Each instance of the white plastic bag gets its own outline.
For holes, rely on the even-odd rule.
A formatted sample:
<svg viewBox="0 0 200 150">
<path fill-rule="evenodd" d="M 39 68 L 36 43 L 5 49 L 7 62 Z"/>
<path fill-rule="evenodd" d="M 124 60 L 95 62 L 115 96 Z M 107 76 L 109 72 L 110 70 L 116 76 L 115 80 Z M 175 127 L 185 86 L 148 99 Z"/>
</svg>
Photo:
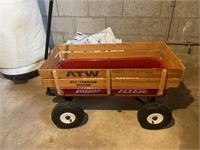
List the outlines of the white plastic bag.
<svg viewBox="0 0 200 150">
<path fill-rule="evenodd" d="M 116 39 L 113 33 L 111 28 L 109 26 L 108 28 L 98 33 L 94 34 L 90 36 L 88 36 L 80 32 L 77 32 L 76 37 L 75 36 L 74 40 L 70 40 L 65 43 L 66 44 L 95 44 L 112 43 L 122 43 L 122 41 L 118 39 Z"/>
</svg>

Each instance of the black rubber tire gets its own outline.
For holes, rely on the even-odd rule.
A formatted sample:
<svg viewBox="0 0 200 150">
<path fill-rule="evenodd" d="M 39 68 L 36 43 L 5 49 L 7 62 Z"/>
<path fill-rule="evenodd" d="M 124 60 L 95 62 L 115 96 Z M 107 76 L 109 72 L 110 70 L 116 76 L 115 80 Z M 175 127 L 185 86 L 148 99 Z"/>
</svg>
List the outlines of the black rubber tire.
<svg viewBox="0 0 200 150">
<path fill-rule="evenodd" d="M 65 101 L 65 102 L 58 103 L 54 108 L 52 111 L 51 116 L 52 120 L 56 126 L 60 128 L 67 129 L 76 127 L 80 125 L 84 118 L 84 112 L 82 108 L 74 103 L 73 103 L 69 101 Z M 71 123 L 63 123 L 65 122 L 61 121 L 60 116 L 66 113 L 70 113 L 74 115 L 75 116 L 75 120 Z"/>
<path fill-rule="evenodd" d="M 171 122 L 172 118 L 172 114 L 170 110 L 165 106 L 161 103 L 152 102 L 150 103 L 144 104 L 138 111 L 137 117 L 140 124 L 143 128 L 148 129 L 154 130 L 161 129 L 165 127 Z M 157 114 L 162 115 L 163 119 L 162 120 L 160 123 L 155 123 L 154 125 L 154 122 L 150 123 L 148 122 L 147 118 L 151 115 L 153 114 Z M 155 117 L 155 121 L 157 118 L 158 117 Z"/>
<path fill-rule="evenodd" d="M 65 101 L 72 101 L 73 99 L 74 98 L 70 96 L 66 96 L 64 97 L 63 97 Z"/>
</svg>

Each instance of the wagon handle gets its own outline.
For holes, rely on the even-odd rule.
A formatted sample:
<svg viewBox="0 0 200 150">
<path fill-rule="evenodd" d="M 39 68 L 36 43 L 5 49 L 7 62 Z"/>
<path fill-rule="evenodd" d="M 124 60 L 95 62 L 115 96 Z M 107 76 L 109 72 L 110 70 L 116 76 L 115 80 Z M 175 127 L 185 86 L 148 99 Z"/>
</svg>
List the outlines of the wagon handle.
<svg viewBox="0 0 200 150">
<path fill-rule="evenodd" d="M 157 97 L 158 96 L 164 95 L 163 94 L 165 87 L 167 74 L 167 70 L 165 69 L 163 69 L 161 74 L 161 78 L 158 91 L 157 93 Z"/>
<path fill-rule="evenodd" d="M 53 0 L 50 0 L 49 3 L 48 19 L 47 27 L 46 36 L 46 42 L 45 49 L 44 60 L 47 60 L 48 56 L 48 53 L 49 41 L 51 29 L 51 24 L 52 16 L 53 4 Z"/>
</svg>

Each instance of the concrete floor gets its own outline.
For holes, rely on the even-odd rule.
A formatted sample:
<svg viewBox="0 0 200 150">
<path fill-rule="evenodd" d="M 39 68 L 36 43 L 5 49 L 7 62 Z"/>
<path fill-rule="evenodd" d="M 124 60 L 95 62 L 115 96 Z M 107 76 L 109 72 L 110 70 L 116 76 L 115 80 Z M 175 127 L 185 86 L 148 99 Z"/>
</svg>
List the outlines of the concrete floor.
<svg viewBox="0 0 200 150">
<path fill-rule="evenodd" d="M 166 149 L 198 149 L 199 133 L 199 66 L 188 63 L 186 66 L 186 71 L 183 82 L 179 88 L 170 90 L 166 96 L 159 99 L 166 103 L 173 111 L 174 121 L 169 128 L 154 131 L 141 128 L 137 120 L 137 115 L 138 103 L 132 98 L 121 98 L 117 97 L 107 98 L 75 98 L 75 101 L 84 107 L 87 115 L 82 126 L 70 130 L 57 128 L 52 122 L 50 118 L 50 114 L 53 107 L 58 99 L 45 95 L 45 89 L 43 88 L 39 77 L 28 81 L 26 84 L 16 84 L 0 76 L 0 83 L 1 87 L 0 94 L 0 109 L 0 149 L 72 149 L 70 150 L 79 149 L 101 149 L 116 149 Z"/>
</svg>

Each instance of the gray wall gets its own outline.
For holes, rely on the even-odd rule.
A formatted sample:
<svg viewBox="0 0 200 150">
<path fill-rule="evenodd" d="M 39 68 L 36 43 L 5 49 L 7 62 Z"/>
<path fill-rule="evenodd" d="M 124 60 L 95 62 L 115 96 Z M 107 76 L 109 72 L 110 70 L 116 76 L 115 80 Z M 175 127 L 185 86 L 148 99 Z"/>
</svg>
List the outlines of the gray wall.
<svg viewBox="0 0 200 150">
<path fill-rule="evenodd" d="M 122 38 L 124 42 L 135 41 L 165 41 L 168 29 L 169 23 L 169 19 L 172 11 L 171 0 L 54 0 L 53 16 L 52 25 L 52 33 L 50 45 L 52 46 L 61 43 L 63 43 L 70 39 L 73 39 L 77 30 L 84 33 L 89 34 L 95 33 L 100 31 L 110 26 L 117 38 Z M 177 0 L 168 43 L 169 42 L 199 42 L 199 0 Z M 43 19 L 45 26 L 47 21 L 48 4 L 48 0 L 38 0 Z M 178 48 L 174 46 L 174 49 L 179 53 L 187 53 L 187 48 L 184 46 L 179 46 Z M 193 47 L 192 53 L 197 54 L 199 53 L 198 47 Z"/>
</svg>

